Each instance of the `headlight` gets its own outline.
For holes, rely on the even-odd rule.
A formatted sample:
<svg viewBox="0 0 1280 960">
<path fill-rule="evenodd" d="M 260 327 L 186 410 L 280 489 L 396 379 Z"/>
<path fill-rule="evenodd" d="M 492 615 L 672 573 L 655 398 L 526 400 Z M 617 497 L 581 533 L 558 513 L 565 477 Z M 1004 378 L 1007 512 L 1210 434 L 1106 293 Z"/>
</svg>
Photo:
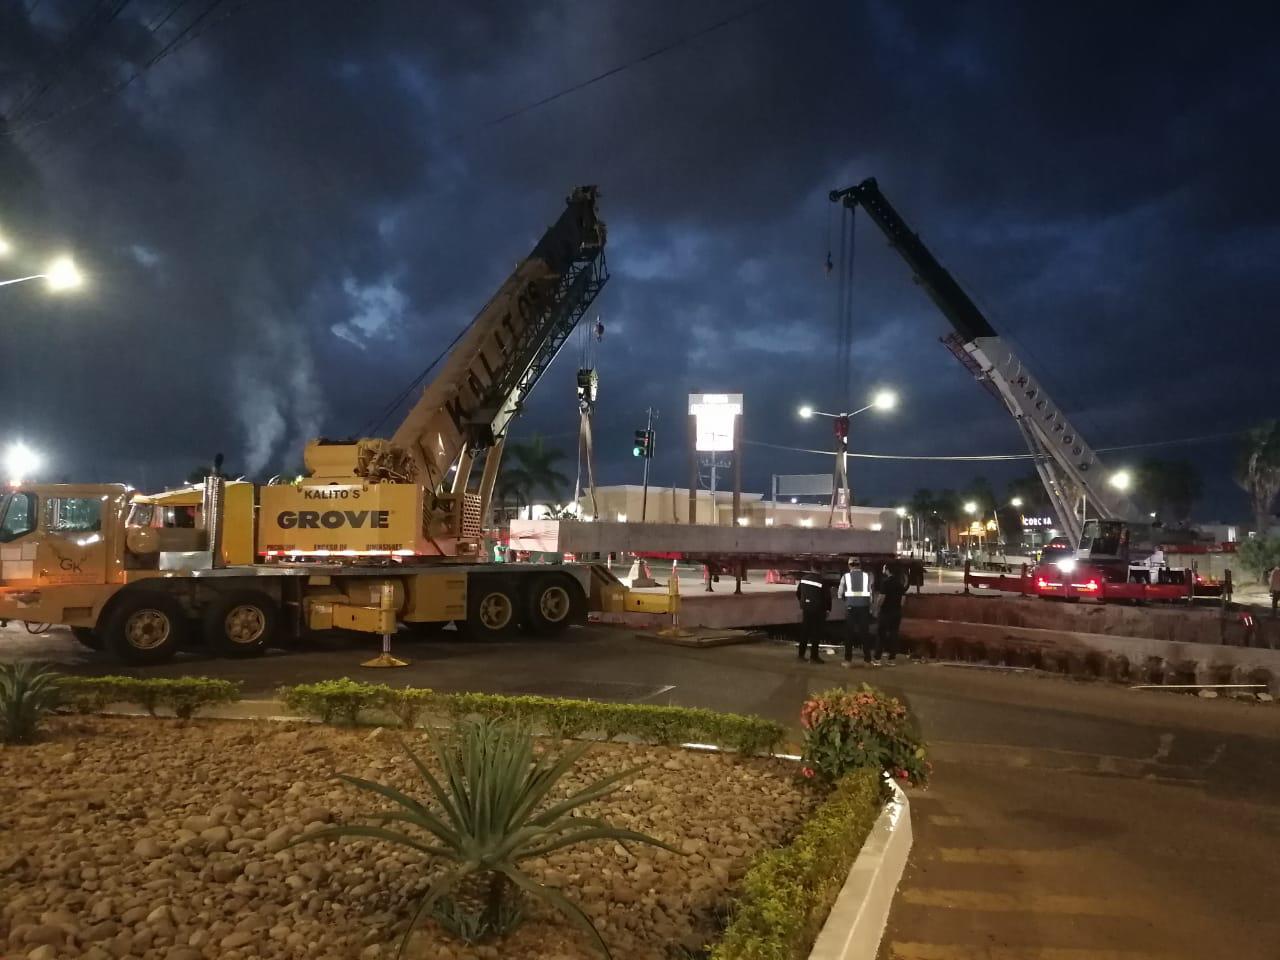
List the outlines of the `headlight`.
<svg viewBox="0 0 1280 960">
<path fill-rule="evenodd" d="M 1068 574 L 1072 573 L 1076 567 L 1076 560 L 1073 558 L 1066 558 L 1059 561 L 1056 564 L 1063 573 Z"/>
</svg>

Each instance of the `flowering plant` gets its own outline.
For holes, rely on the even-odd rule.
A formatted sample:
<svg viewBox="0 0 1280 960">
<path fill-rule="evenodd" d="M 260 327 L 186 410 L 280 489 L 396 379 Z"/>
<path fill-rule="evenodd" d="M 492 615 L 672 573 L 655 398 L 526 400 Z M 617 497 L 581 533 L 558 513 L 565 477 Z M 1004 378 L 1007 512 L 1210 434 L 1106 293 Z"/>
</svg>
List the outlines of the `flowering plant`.
<svg viewBox="0 0 1280 960">
<path fill-rule="evenodd" d="M 852 769 L 869 766 L 883 769 L 898 780 L 922 785 L 927 781 L 931 766 L 925 758 L 925 749 L 911 726 L 906 707 L 896 698 L 887 696 L 864 683 L 857 691 L 837 688 L 814 695 L 802 706 L 800 721 L 804 731 L 804 766 L 807 776 L 813 776 L 830 785 Z"/>
</svg>

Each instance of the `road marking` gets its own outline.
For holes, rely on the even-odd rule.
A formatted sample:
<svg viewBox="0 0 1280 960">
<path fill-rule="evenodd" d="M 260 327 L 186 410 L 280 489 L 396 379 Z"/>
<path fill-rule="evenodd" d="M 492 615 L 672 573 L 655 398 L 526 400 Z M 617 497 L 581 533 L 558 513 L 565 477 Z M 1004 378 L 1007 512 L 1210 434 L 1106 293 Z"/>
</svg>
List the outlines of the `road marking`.
<svg viewBox="0 0 1280 960">
<path fill-rule="evenodd" d="M 1007 947 L 993 946 L 981 947 L 893 941 L 890 945 L 890 956 L 895 960 L 1162 960 L 1162 956 L 1146 952 L 1108 949 L 1036 947 Z"/>
<path fill-rule="evenodd" d="M 964 825 L 964 818 L 959 816 L 947 815 L 931 815 L 927 818 L 931 824 L 941 827 L 951 827 Z"/>
<path fill-rule="evenodd" d="M 900 893 L 904 902 L 919 906 L 994 912 L 1024 912 L 1100 916 L 1135 916 L 1133 905 L 1102 898 L 1070 895 L 1025 893 L 1021 894 L 1009 894 L 969 890 L 931 889 L 905 889 Z"/>
<path fill-rule="evenodd" d="M 667 684 L 658 688 L 651 693 L 645 696 L 637 698 L 634 702 L 641 702 L 655 698 L 676 689 L 676 685 L 672 684 Z"/>
<path fill-rule="evenodd" d="M 952 863 L 1017 866 L 1049 866 L 1062 864 L 1077 859 L 1078 855 L 1071 851 L 1047 849 L 1042 850 L 989 848 L 944 848 L 938 849 L 939 859 Z"/>
</svg>

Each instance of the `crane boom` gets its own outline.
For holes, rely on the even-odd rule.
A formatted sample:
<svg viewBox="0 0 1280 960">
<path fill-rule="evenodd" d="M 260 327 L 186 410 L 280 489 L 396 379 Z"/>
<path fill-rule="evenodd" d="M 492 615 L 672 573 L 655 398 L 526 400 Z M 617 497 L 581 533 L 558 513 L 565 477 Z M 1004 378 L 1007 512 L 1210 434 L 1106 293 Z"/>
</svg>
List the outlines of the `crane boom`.
<svg viewBox="0 0 1280 960">
<path fill-rule="evenodd" d="M 1014 419 L 1033 457 L 1059 523 L 1075 544 L 1082 542 L 1086 504 L 1102 519 L 1132 521 L 1138 517 L 1133 506 L 1124 495 L 1109 484 L 1097 454 L 1009 345 L 1001 338 L 987 318 L 887 200 L 872 177 L 856 185 L 830 193 L 830 199 L 852 209 L 861 206 L 914 273 L 916 279 L 951 324 L 955 332 L 943 341 L 978 380 L 999 398 Z"/>
<path fill-rule="evenodd" d="M 391 444 L 411 452 L 422 479 L 429 486 L 443 486 L 446 472 L 464 452 L 491 448 L 504 437 L 508 425 L 608 278 L 604 255 L 606 230 L 596 211 L 597 187 L 591 186 L 574 189 L 563 213 L 477 316 L 465 335 L 446 356 L 440 370 L 391 437 Z"/>
<path fill-rule="evenodd" d="M 488 509 L 508 426 L 607 280 L 605 256 L 606 228 L 596 209 L 598 190 L 594 185 L 573 189 L 562 213 L 443 356 L 436 371 L 391 437 L 335 441 L 315 439 L 306 446 L 305 461 L 311 475 L 301 482 L 301 496 L 333 495 L 332 487 L 353 482 L 386 489 L 363 491 L 362 497 L 398 503 L 416 489 L 414 513 L 422 518 L 416 533 L 384 538 L 395 545 L 414 543 L 402 551 L 416 555 L 458 556 L 477 552 L 482 520 Z M 472 466 L 483 458 L 483 472 L 478 484 L 471 484 Z M 296 538 L 283 535 L 275 538 L 292 545 Z M 273 497 L 286 498 L 289 493 L 273 491 Z"/>
</svg>

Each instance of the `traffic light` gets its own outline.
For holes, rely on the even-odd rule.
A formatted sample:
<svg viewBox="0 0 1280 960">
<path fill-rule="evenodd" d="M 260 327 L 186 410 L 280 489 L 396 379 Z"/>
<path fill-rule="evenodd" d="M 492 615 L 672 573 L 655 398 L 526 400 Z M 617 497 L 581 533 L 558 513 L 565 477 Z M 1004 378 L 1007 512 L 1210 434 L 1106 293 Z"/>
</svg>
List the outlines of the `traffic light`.
<svg viewBox="0 0 1280 960">
<path fill-rule="evenodd" d="M 654 446 L 654 431 L 642 429 L 634 431 L 633 456 L 648 459 L 653 458 Z"/>
</svg>

